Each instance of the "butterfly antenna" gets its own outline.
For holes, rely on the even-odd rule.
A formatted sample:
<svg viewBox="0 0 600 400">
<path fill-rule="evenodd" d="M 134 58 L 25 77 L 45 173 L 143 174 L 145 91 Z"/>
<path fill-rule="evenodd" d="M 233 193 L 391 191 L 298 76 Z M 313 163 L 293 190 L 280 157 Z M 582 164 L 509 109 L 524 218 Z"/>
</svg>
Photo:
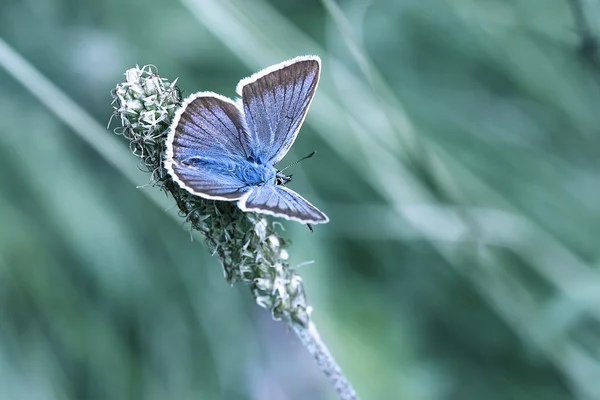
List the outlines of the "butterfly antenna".
<svg viewBox="0 0 600 400">
<path fill-rule="evenodd" d="M 298 160 L 287 166 L 278 172 L 281 172 L 295 165 L 296 165 L 302 161 L 308 159 L 312 157 L 316 154 L 316 151 L 314 151 L 312 152 L 306 156 Z"/>
</svg>

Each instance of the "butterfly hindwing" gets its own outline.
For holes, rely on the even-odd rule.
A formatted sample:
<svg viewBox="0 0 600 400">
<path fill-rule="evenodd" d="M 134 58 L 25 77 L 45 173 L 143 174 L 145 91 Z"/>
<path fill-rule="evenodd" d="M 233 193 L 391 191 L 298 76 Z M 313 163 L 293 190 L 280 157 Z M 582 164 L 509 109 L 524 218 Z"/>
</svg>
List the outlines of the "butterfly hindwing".
<svg viewBox="0 0 600 400">
<path fill-rule="evenodd" d="M 209 199 L 224 200 L 238 200 L 246 193 L 248 189 L 247 185 L 236 176 L 230 173 L 228 165 L 214 162 L 204 162 L 199 158 L 192 158 L 184 163 L 173 163 L 171 167 L 172 174 L 179 185 L 192 193 Z"/>
<path fill-rule="evenodd" d="M 273 165 L 277 164 L 285 155 L 293 144 L 305 117 L 317 87 L 320 71 L 320 58 L 315 56 L 302 56 L 268 68 L 240 81 L 237 88 L 237 92 L 242 98 L 242 104 L 245 121 L 249 136 L 249 143 L 256 156 L 262 159 L 266 163 Z"/>
<path fill-rule="evenodd" d="M 242 210 L 262 213 L 293 220 L 304 223 L 310 223 L 315 224 L 328 222 L 328 217 L 297 193 L 283 186 L 269 185 L 252 187 L 246 195 L 239 200 L 238 205 Z"/>
</svg>

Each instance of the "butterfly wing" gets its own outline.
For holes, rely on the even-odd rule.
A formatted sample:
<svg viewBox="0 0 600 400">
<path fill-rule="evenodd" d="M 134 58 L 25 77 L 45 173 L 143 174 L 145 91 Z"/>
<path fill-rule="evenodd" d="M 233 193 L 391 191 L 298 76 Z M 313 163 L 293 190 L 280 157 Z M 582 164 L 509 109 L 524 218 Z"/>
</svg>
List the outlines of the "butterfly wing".
<svg viewBox="0 0 600 400">
<path fill-rule="evenodd" d="M 320 59 L 316 56 L 302 56 L 270 67 L 240 81 L 237 87 L 237 92 L 242 98 L 242 105 L 246 126 L 249 136 L 249 144 L 255 156 L 265 163 L 274 165 L 282 159 L 293 144 L 307 112 L 317 87 L 320 71 Z"/>
<path fill-rule="evenodd" d="M 304 223 L 309 223 L 314 224 L 325 223 L 329 221 L 328 217 L 305 199 L 295 192 L 281 185 L 265 185 L 261 186 L 254 186 L 238 202 L 238 206 L 244 211 L 251 211 L 275 216 Z"/>
<path fill-rule="evenodd" d="M 221 200 L 238 200 L 247 190 L 244 183 L 232 173 L 233 167 L 245 161 L 249 154 L 248 137 L 243 128 L 240 111 L 232 100 L 211 92 L 199 92 L 187 98 L 174 117 L 166 143 L 166 152 L 165 167 L 176 182 L 183 188 L 194 194 L 205 198 Z"/>
</svg>

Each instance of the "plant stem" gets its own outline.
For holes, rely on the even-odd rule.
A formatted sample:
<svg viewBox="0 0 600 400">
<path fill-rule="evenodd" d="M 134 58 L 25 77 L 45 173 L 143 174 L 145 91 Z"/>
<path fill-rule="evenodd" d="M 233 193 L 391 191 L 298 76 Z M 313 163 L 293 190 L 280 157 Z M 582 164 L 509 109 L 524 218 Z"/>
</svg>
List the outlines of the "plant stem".
<svg viewBox="0 0 600 400">
<path fill-rule="evenodd" d="M 303 344 L 316 361 L 318 365 L 327 377 L 338 394 L 341 400 L 358 400 L 357 394 L 349 381 L 343 373 L 340 367 L 321 338 L 314 323 L 310 321 L 307 327 L 292 323 L 290 325 Z"/>
</svg>

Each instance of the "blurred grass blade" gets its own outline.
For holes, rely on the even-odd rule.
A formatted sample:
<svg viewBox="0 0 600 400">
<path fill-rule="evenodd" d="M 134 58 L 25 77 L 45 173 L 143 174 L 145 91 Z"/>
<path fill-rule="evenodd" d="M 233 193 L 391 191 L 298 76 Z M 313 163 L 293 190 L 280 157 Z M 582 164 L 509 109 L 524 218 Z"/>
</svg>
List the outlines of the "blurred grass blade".
<svg viewBox="0 0 600 400">
<path fill-rule="evenodd" d="M 34 96 L 76 134 L 129 180 L 135 186 L 148 181 L 148 175 L 135 167 L 131 154 L 115 134 L 110 134 L 105 127 L 97 122 L 81 107 L 66 95 L 55 85 L 45 77 L 32 65 L 9 46 L 4 40 L 0 37 L 0 65 L 17 81 L 21 84 Z M 163 210 L 171 206 L 171 201 L 158 191 L 152 190 L 141 191 Z M 181 222 L 177 215 L 169 213 L 175 221 Z M 107 93 L 107 102 L 109 98 Z"/>
</svg>

